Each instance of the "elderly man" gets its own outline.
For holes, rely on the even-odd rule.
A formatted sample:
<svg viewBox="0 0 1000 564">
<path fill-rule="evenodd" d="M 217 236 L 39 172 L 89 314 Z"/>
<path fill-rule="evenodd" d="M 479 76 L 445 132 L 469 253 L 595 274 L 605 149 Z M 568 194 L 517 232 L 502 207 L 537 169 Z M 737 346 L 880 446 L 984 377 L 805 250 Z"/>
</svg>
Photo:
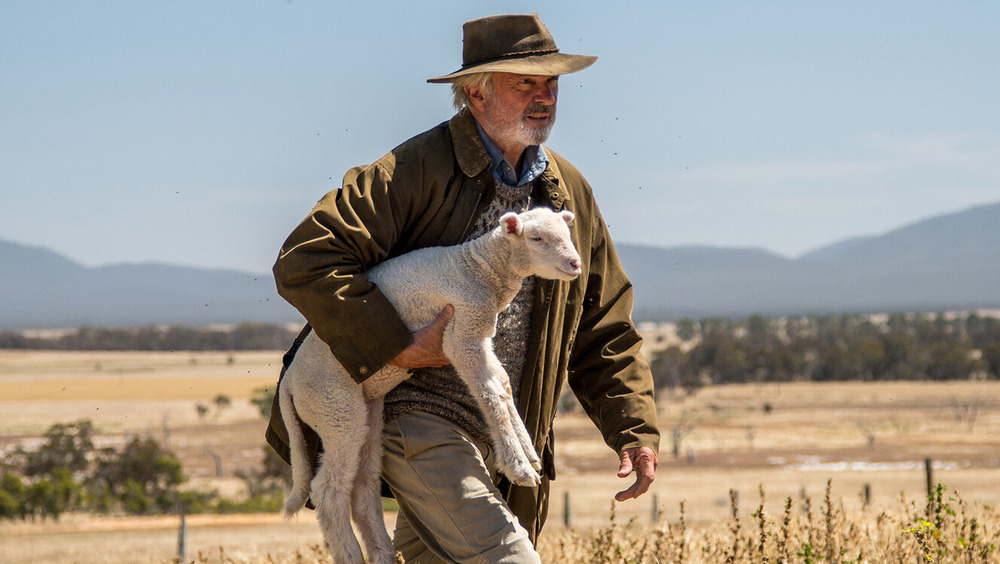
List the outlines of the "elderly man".
<svg viewBox="0 0 1000 564">
<path fill-rule="evenodd" d="M 349 170 L 340 189 L 327 194 L 286 240 L 273 270 L 280 294 L 296 307 L 359 383 L 389 362 L 411 369 L 412 376 L 386 395 L 383 481 L 400 506 L 393 543 L 408 562 L 538 562 L 533 546 L 548 510 L 549 480 L 554 479 L 552 424 L 564 379 L 621 460 L 618 477 L 636 476 L 631 486 L 614 496 L 620 501 L 643 495 L 654 479 L 659 441 L 650 372 L 640 353 L 641 341 L 631 320 L 632 293 L 586 179 L 571 164 L 542 145 L 555 122 L 559 76 L 585 69 L 597 58 L 560 53 L 551 35 L 535 14 L 494 16 L 465 23 L 462 68 L 427 82 L 451 84 L 458 113 L 452 119 L 403 143 L 374 164 Z M 527 279 L 509 307 L 500 316 L 494 342 L 497 354 L 509 374 L 516 403 L 543 462 L 541 487 L 514 486 L 497 473 L 483 417 L 441 350 L 441 335 L 452 312 L 446 308 L 435 323 L 412 334 L 365 272 L 373 264 L 420 247 L 459 244 L 491 229 L 502 213 L 536 206 L 573 210 L 576 219 L 571 231 L 583 261 L 583 275 L 571 282 Z M 287 455 L 285 431 L 276 413 L 266 436 L 279 453 Z"/>
</svg>

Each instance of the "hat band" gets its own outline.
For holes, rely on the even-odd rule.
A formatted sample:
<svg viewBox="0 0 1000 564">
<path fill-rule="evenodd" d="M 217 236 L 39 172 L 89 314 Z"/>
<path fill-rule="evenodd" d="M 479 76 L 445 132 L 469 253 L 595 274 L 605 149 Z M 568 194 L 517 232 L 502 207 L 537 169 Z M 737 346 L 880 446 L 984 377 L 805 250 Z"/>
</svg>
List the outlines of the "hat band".
<svg viewBox="0 0 1000 564">
<path fill-rule="evenodd" d="M 511 59 L 537 55 L 550 54 L 559 52 L 559 49 L 544 49 L 528 51 L 521 51 L 505 53 L 493 58 L 464 63 L 461 69 L 467 69 L 471 67 L 486 63 L 507 59 Z"/>
</svg>

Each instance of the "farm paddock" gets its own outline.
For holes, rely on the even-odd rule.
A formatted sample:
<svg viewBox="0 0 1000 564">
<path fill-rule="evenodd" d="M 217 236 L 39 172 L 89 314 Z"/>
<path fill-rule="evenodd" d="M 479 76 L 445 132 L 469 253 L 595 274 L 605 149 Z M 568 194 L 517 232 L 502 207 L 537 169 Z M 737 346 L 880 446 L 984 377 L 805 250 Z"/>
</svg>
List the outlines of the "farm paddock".
<svg viewBox="0 0 1000 564">
<path fill-rule="evenodd" d="M 851 520 L 876 519 L 884 510 L 898 516 L 898 527 L 911 527 L 902 508 L 924 508 L 926 487 L 925 460 L 931 459 L 934 483 L 943 483 L 971 507 L 1000 508 L 1000 382 L 887 383 L 773 384 L 708 387 L 691 397 L 664 391 L 660 396 L 661 464 L 652 492 L 643 498 L 615 505 L 615 521 L 625 532 L 651 526 L 655 512 L 661 525 L 678 526 L 682 500 L 688 535 L 700 530 L 728 532 L 733 524 L 731 490 L 735 492 L 743 534 L 752 534 L 763 485 L 765 514 L 777 538 L 788 498 L 795 516 L 809 509 L 819 521 L 828 482 L 832 501 Z M 35 445 L 50 425 L 86 419 L 93 421 L 103 444 L 119 444 L 132 434 L 151 435 L 179 455 L 193 487 L 214 488 L 238 496 L 242 485 L 235 473 L 260 463 L 264 421 L 249 400 L 256 388 L 274 385 L 281 352 L 227 353 L 91 353 L 35 351 L 0 351 L 0 449 Z M 57 522 L 0 521 L 0 562 L 169 562 L 177 553 L 179 517 L 99 517 L 68 514 Z M 557 480 L 553 483 L 550 516 L 541 546 L 558 548 L 569 536 L 607 530 L 613 493 L 626 486 L 614 476 L 618 463 L 585 416 L 570 412 L 556 420 Z M 322 537 L 310 511 L 292 523 L 282 523 L 279 515 L 188 516 L 186 548 L 187 560 L 256 562 L 279 561 L 326 561 L 315 550 Z M 232 402 L 218 410 L 212 399 L 222 394 Z M 567 492 L 571 530 L 564 523 Z M 1000 524 L 983 522 L 988 532 L 995 533 Z M 198 403 L 210 408 L 199 415 Z M 866 485 L 870 502 L 864 507 Z"/>
</svg>

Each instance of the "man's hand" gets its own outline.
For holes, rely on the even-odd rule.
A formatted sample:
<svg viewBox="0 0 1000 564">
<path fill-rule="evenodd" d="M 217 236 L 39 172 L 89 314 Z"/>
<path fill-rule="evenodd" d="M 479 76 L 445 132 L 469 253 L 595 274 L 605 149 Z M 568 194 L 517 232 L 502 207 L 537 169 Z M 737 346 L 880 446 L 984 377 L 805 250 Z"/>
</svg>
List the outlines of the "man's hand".
<svg viewBox="0 0 1000 564">
<path fill-rule="evenodd" d="M 444 355 L 442 348 L 442 340 L 444 330 L 454 313 L 454 308 L 450 303 L 442 311 L 434 322 L 414 332 L 414 342 L 389 363 L 403 368 L 410 369 L 429 367 L 440 367 L 450 364 L 450 360 Z"/>
<path fill-rule="evenodd" d="M 621 463 L 618 473 L 618 478 L 627 478 L 634 470 L 636 474 L 636 479 L 632 486 L 626 490 L 616 493 L 615 498 L 618 502 L 636 498 L 648 491 L 649 487 L 655 479 L 655 471 L 659 462 L 654 451 L 647 447 L 637 447 L 623 450 L 620 455 Z"/>
</svg>

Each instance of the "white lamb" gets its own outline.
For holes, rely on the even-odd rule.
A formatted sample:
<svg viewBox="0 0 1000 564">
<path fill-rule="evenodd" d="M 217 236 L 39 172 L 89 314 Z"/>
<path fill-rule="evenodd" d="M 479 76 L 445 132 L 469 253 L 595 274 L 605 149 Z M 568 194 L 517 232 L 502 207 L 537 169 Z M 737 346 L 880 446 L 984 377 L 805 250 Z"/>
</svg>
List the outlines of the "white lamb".
<svg viewBox="0 0 1000 564">
<path fill-rule="evenodd" d="M 509 304 L 528 275 L 571 281 L 581 273 L 580 258 L 570 239 L 571 212 L 537 208 L 520 214 L 508 213 L 501 217 L 498 226 L 484 236 L 458 246 L 425 248 L 383 262 L 368 271 L 369 279 L 379 286 L 411 330 L 430 324 L 448 303 L 456 308 L 443 336 L 443 351 L 479 403 L 488 426 L 500 470 L 516 484 L 532 486 L 539 483 L 540 460 L 514 404 L 508 375 L 493 352 L 492 339 L 496 329 L 497 314 Z M 383 522 L 380 494 L 383 395 L 408 376 L 407 370 L 388 365 L 359 386 L 333 356 L 328 346 L 312 333 L 304 340 L 279 385 L 280 409 L 289 434 L 294 485 L 284 508 L 286 519 L 294 515 L 311 495 L 325 539 L 337 563 L 364 563 L 364 556 L 350 526 L 352 513 L 372 562 L 383 564 L 394 562 L 394 552 Z M 320 465 L 314 478 L 297 417 L 313 428 L 322 439 L 323 449 Z"/>
</svg>

